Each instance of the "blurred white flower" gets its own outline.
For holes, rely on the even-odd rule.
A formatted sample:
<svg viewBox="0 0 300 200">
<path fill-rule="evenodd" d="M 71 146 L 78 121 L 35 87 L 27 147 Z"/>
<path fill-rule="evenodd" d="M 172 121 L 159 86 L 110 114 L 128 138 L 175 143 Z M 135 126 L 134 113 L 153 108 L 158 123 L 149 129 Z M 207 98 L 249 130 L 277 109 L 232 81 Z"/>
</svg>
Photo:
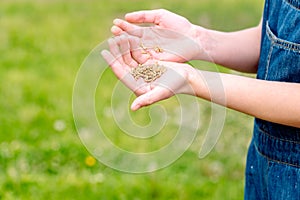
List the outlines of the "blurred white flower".
<svg viewBox="0 0 300 200">
<path fill-rule="evenodd" d="M 66 128 L 66 124 L 64 120 L 56 120 L 54 123 L 53 128 L 54 126 L 54 130 L 57 130 L 55 131 L 61 132 L 65 130 Z"/>
<path fill-rule="evenodd" d="M 101 173 L 97 173 L 99 174 L 91 175 L 90 180 L 89 178 L 90 183 L 97 184 L 98 183 L 102 183 L 105 179 L 104 175 Z"/>
</svg>

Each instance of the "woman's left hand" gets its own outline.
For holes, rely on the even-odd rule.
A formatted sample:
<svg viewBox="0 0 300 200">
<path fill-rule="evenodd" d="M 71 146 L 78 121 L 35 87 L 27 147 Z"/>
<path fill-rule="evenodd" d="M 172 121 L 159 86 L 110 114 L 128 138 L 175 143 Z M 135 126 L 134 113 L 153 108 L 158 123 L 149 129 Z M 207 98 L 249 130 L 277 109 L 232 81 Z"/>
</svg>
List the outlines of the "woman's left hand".
<svg viewBox="0 0 300 200">
<path fill-rule="evenodd" d="M 145 59 L 145 63 L 140 63 L 132 57 L 135 42 L 133 37 L 122 35 L 108 40 L 110 50 L 105 50 L 101 52 L 102 56 L 110 66 L 116 77 L 120 80 L 131 90 L 135 93 L 137 97 L 131 105 L 131 109 L 135 111 L 142 107 L 150 105 L 154 103 L 171 97 L 176 94 L 182 93 L 187 94 L 195 94 L 189 80 L 189 78 L 196 70 L 187 64 L 181 63 L 160 61 L 155 59 Z M 166 69 L 159 78 L 151 82 L 146 82 L 141 78 L 136 80 L 131 73 L 134 68 L 141 66 L 151 66 L 149 65 L 160 66 Z"/>
</svg>

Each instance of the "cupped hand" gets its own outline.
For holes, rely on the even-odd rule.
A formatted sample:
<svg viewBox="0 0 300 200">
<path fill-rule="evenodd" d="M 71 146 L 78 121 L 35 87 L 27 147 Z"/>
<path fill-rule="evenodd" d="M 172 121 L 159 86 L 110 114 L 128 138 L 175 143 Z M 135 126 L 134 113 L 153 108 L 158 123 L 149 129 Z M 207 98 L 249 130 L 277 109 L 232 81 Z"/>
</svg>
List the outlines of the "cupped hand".
<svg viewBox="0 0 300 200">
<path fill-rule="evenodd" d="M 155 65 L 164 66 L 166 70 L 159 78 L 152 82 L 146 82 L 141 78 L 137 80 L 131 75 L 132 69 L 139 66 L 139 63 L 133 58 L 131 53 L 132 49 L 131 44 L 135 42 L 129 41 L 133 38 L 122 35 L 108 40 L 109 46 L 109 50 L 105 50 L 101 52 L 102 56 L 110 66 L 112 70 L 118 79 L 122 81 L 126 86 L 136 94 L 137 98 L 132 102 L 131 109 L 135 111 L 142 107 L 150 105 L 154 103 L 171 97 L 177 94 L 181 93 L 190 94 L 194 94 L 193 88 L 189 82 L 189 76 L 191 73 L 195 73 L 194 68 L 187 64 L 172 62 L 161 61 L 154 59 L 148 60 L 142 65 Z"/>
<path fill-rule="evenodd" d="M 153 10 L 139 11 L 126 14 L 125 19 L 126 20 L 116 19 L 113 21 L 114 25 L 111 29 L 112 33 L 117 36 L 125 32 L 131 35 L 138 37 L 145 43 L 150 43 L 153 45 L 160 44 L 162 48 L 167 50 L 167 53 L 159 56 L 159 58 L 166 61 L 181 62 L 185 62 L 196 58 L 200 54 L 202 53 L 202 48 L 197 40 L 195 36 L 195 26 L 185 18 L 181 16 L 166 10 L 162 9 L 157 10 Z M 151 24 L 152 26 L 143 27 L 135 24 Z M 156 52 L 152 51 L 153 56 L 157 59 Z"/>
<path fill-rule="evenodd" d="M 138 11 L 126 14 L 125 17 L 126 21 L 118 19 L 114 20 L 114 25 L 111 30 L 113 34 L 118 35 L 124 31 L 126 32 L 139 27 L 133 24 L 151 24 L 157 27 L 162 28 L 168 29 L 182 34 L 188 34 L 193 28 L 193 24 L 188 20 L 185 18 L 181 16 L 164 9 L 157 9 L 155 10 L 150 10 Z"/>
</svg>

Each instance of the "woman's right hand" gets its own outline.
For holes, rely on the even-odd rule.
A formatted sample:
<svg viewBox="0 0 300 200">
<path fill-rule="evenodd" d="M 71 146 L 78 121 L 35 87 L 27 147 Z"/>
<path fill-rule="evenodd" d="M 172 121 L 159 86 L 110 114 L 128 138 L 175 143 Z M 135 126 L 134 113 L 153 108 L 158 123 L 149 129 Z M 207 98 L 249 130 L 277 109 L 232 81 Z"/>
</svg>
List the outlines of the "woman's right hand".
<svg viewBox="0 0 300 200">
<path fill-rule="evenodd" d="M 133 24 L 152 24 L 156 27 L 168 29 L 185 35 L 186 33 L 187 35 L 192 31 L 193 27 L 193 24 L 191 23 L 185 18 L 181 16 L 164 9 L 158 9 L 156 10 L 149 10 L 132 12 L 125 15 L 125 19 L 126 21 L 118 19 L 114 20 L 114 25 L 111 30 L 114 35 L 118 35 L 124 31 L 126 32 L 135 29 L 139 27 Z"/>
<path fill-rule="evenodd" d="M 183 17 L 169 11 L 162 9 L 150 10 L 133 12 L 125 15 L 125 20 L 117 19 L 113 21 L 114 25 L 111 29 L 112 33 L 117 36 L 125 32 L 129 34 L 140 38 L 143 43 L 155 43 L 163 48 L 172 52 L 164 55 L 159 55 L 161 60 L 176 62 L 184 62 L 195 59 L 199 59 L 199 55 L 204 58 L 209 56 L 205 55 L 205 49 L 203 45 L 204 40 L 200 41 L 198 36 L 206 36 L 206 29 L 192 24 L 190 21 Z M 147 27 L 139 26 L 135 24 L 150 24 L 153 26 Z M 154 51 L 152 55 L 156 55 Z"/>
</svg>

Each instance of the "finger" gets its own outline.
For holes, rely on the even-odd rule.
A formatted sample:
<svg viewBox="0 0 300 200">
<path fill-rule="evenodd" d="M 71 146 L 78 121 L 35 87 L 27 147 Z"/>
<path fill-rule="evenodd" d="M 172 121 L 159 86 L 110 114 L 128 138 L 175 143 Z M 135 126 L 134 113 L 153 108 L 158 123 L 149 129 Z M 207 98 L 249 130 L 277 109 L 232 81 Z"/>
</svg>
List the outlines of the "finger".
<svg viewBox="0 0 300 200">
<path fill-rule="evenodd" d="M 130 51 L 130 45 L 128 44 L 128 40 L 125 35 L 120 35 L 122 36 L 117 36 L 108 40 L 110 51 L 111 53 L 119 62 L 121 64 L 129 70 L 130 66 L 137 66 L 136 62 L 135 62 L 131 56 Z M 124 55 L 125 55 L 127 60 L 125 61 Z"/>
<path fill-rule="evenodd" d="M 125 34 L 124 34 L 120 36 L 119 46 L 120 46 L 121 53 L 123 57 L 123 61 L 126 62 L 124 63 L 131 67 L 136 67 L 138 64 L 133 58 L 131 54 L 131 52 L 135 47 L 131 45 L 129 39 L 130 41 L 130 36 Z"/>
<path fill-rule="evenodd" d="M 120 80 L 131 90 L 137 95 L 139 95 L 144 94 L 147 90 L 146 91 L 144 87 L 138 87 L 138 83 L 137 82 L 129 73 L 123 65 L 119 63 L 119 62 L 109 51 L 105 50 L 104 50 L 100 52 L 105 61 L 108 63 L 116 77 Z"/>
<path fill-rule="evenodd" d="M 161 9 L 157 9 L 155 10 L 148 10 L 140 11 L 129 13 L 125 15 L 125 19 L 129 22 L 134 23 L 152 23 L 158 25 L 159 25 L 161 18 L 162 15 L 164 11 Z"/>
<path fill-rule="evenodd" d="M 102 50 L 104 51 L 101 51 L 101 54 L 104 59 L 108 64 L 111 68 L 114 73 L 117 77 L 118 79 L 122 79 L 128 72 L 127 71 L 118 60 L 118 59 L 115 58 L 112 53 L 106 50 Z"/>
<path fill-rule="evenodd" d="M 126 21 L 119 19 L 115 19 L 113 22 L 114 26 L 112 27 L 114 27 L 112 31 L 112 32 L 118 34 L 125 31 L 126 32 L 127 32 L 131 35 L 137 36 L 138 37 L 142 37 L 143 33 L 143 28 L 139 26 L 129 23 Z"/>
<path fill-rule="evenodd" d="M 123 60 L 122 55 L 120 51 L 118 43 L 119 37 L 114 37 L 116 38 L 112 38 L 108 39 L 108 43 L 110 52 L 115 59 L 119 61 L 119 63 L 123 65 L 124 64 L 125 64 Z"/>
<path fill-rule="evenodd" d="M 117 36 L 123 33 L 124 31 L 119 27 L 114 25 L 114 26 L 111 27 L 111 31 L 113 34 L 113 35 Z"/>
<path fill-rule="evenodd" d="M 114 25 L 120 28 L 124 31 L 128 31 L 130 30 L 140 28 L 137 26 L 132 24 L 125 21 L 121 19 L 114 19 L 113 22 Z"/>
<path fill-rule="evenodd" d="M 138 63 L 145 63 L 148 59 L 149 61 L 150 56 L 147 49 L 143 49 L 146 48 L 143 46 L 140 38 L 132 36 L 129 36 L 129 41 L 131 49 L 131 55 L 134 60 Z"/>
<path fill-rule="evenodd" d="M 168 98 L 172 96 L 173 94 L 168 89 L 161 87 L 155 87 L 154 89 L 136 98 L 133 102 L 131 106 L 131 108 L 134 112 L 135 111 L 143 107 L 153 104 L 157 102 Z"/>
</svg>

